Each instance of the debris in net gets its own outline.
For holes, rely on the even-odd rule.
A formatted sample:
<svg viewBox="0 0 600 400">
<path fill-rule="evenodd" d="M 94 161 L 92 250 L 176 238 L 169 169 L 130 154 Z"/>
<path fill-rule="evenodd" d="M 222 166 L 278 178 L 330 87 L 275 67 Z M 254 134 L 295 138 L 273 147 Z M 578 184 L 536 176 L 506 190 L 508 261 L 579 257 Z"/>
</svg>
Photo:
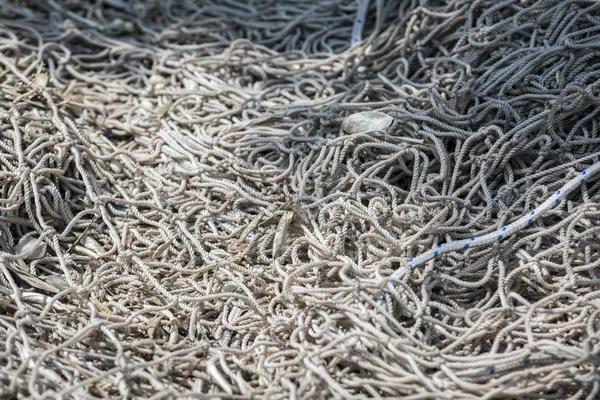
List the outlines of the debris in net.
<svg viewBox="0 0 600 400">
<path fill-rule="evenodd" d="M 46 252 L 47 246 L 41 239 L 33 236 L 23 236 L 15 246 L 14 249 L 15 253 L 21 256 L 26 260 L 31 259 L 36 259 L 44 257 Z"/>
<path fill-rule="evenodd" d="M 342 122 L 341 127 L 342 132 L 346 134 L 366 133 L 375 132 L 386 132 L 391 126 L 395 119 L 386 114 L 376 111 L 366 111 L 350 115 Z"/>
</svg>

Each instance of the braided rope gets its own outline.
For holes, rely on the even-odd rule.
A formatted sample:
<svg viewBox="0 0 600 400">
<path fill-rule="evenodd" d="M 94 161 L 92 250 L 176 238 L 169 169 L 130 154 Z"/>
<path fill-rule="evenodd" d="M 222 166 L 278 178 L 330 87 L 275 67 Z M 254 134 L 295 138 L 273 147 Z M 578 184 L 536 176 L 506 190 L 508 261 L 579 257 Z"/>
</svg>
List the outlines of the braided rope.
<svg viewBox="0 0 600 400">
<path fill-rule="evenodd" d="M 37 399 L 60 398 L 462 398 L 597 398 L 600 388 L 597 372 L 600 337 L 599 275 L 600 259 L 600 133 L 599 114 L 600 2 L 583 0 L 447 0 L 201 1 L 0 1 L 0 397 Z"/>
</svg>

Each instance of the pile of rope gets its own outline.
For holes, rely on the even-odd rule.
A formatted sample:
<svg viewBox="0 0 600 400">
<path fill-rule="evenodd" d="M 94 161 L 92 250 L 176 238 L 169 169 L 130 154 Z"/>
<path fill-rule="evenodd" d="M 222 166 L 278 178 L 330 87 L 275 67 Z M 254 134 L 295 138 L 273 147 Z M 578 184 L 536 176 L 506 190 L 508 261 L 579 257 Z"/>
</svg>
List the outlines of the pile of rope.
<svg viewBox="0 0 600 400">
<path fill-rule="evenodd" d="M 3 1 L 0 11 L 0 397 L 40 399 L 61 398 L 353 398 L 376 397 L 460 399 L 491 398 L 596 398 L 600 392 L 600 183 L 595 174 L 600 168 L 600 2 L 585 0 L 363 0 L 141 1 Z"/>
</svg>

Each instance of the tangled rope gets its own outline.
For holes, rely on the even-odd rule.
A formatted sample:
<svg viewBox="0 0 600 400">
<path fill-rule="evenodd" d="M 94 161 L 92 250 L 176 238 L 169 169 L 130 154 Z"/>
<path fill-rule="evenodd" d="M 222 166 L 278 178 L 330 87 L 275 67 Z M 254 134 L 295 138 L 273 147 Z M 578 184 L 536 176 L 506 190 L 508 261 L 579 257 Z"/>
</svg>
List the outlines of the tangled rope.
<svg viewBox="0 0 600 400">
<path fill-rule="evenodd" d="M 355 398 L 376 397 L 456 399 L 494 398 L 593 399 L 599 395 L 600 267 L 600 122 L 600 3 L 591 0 L 299 1 L 95 1 L 0 2 L 0 397 L 41 399 L 60 398 Z"/>
</svg>

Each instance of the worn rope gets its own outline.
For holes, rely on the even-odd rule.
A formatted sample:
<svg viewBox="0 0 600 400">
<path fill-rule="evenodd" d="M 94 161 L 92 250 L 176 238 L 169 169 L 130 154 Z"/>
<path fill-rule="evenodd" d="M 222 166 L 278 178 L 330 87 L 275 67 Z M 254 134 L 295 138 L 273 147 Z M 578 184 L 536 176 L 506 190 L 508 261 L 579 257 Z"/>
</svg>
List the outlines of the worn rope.
<svg viewBox="0 0 600 400">
<path fill-rule="evenodd" d="M 600 84 L 600 3 L 591 0 L 299 1 L 51 1 L 0 1 L 0 397 L 36 399 L 65 398 L 455 398 L 597 398 L 600 388 L 597 371 L 600 333 L 600 193 Z"/>
</svg>

